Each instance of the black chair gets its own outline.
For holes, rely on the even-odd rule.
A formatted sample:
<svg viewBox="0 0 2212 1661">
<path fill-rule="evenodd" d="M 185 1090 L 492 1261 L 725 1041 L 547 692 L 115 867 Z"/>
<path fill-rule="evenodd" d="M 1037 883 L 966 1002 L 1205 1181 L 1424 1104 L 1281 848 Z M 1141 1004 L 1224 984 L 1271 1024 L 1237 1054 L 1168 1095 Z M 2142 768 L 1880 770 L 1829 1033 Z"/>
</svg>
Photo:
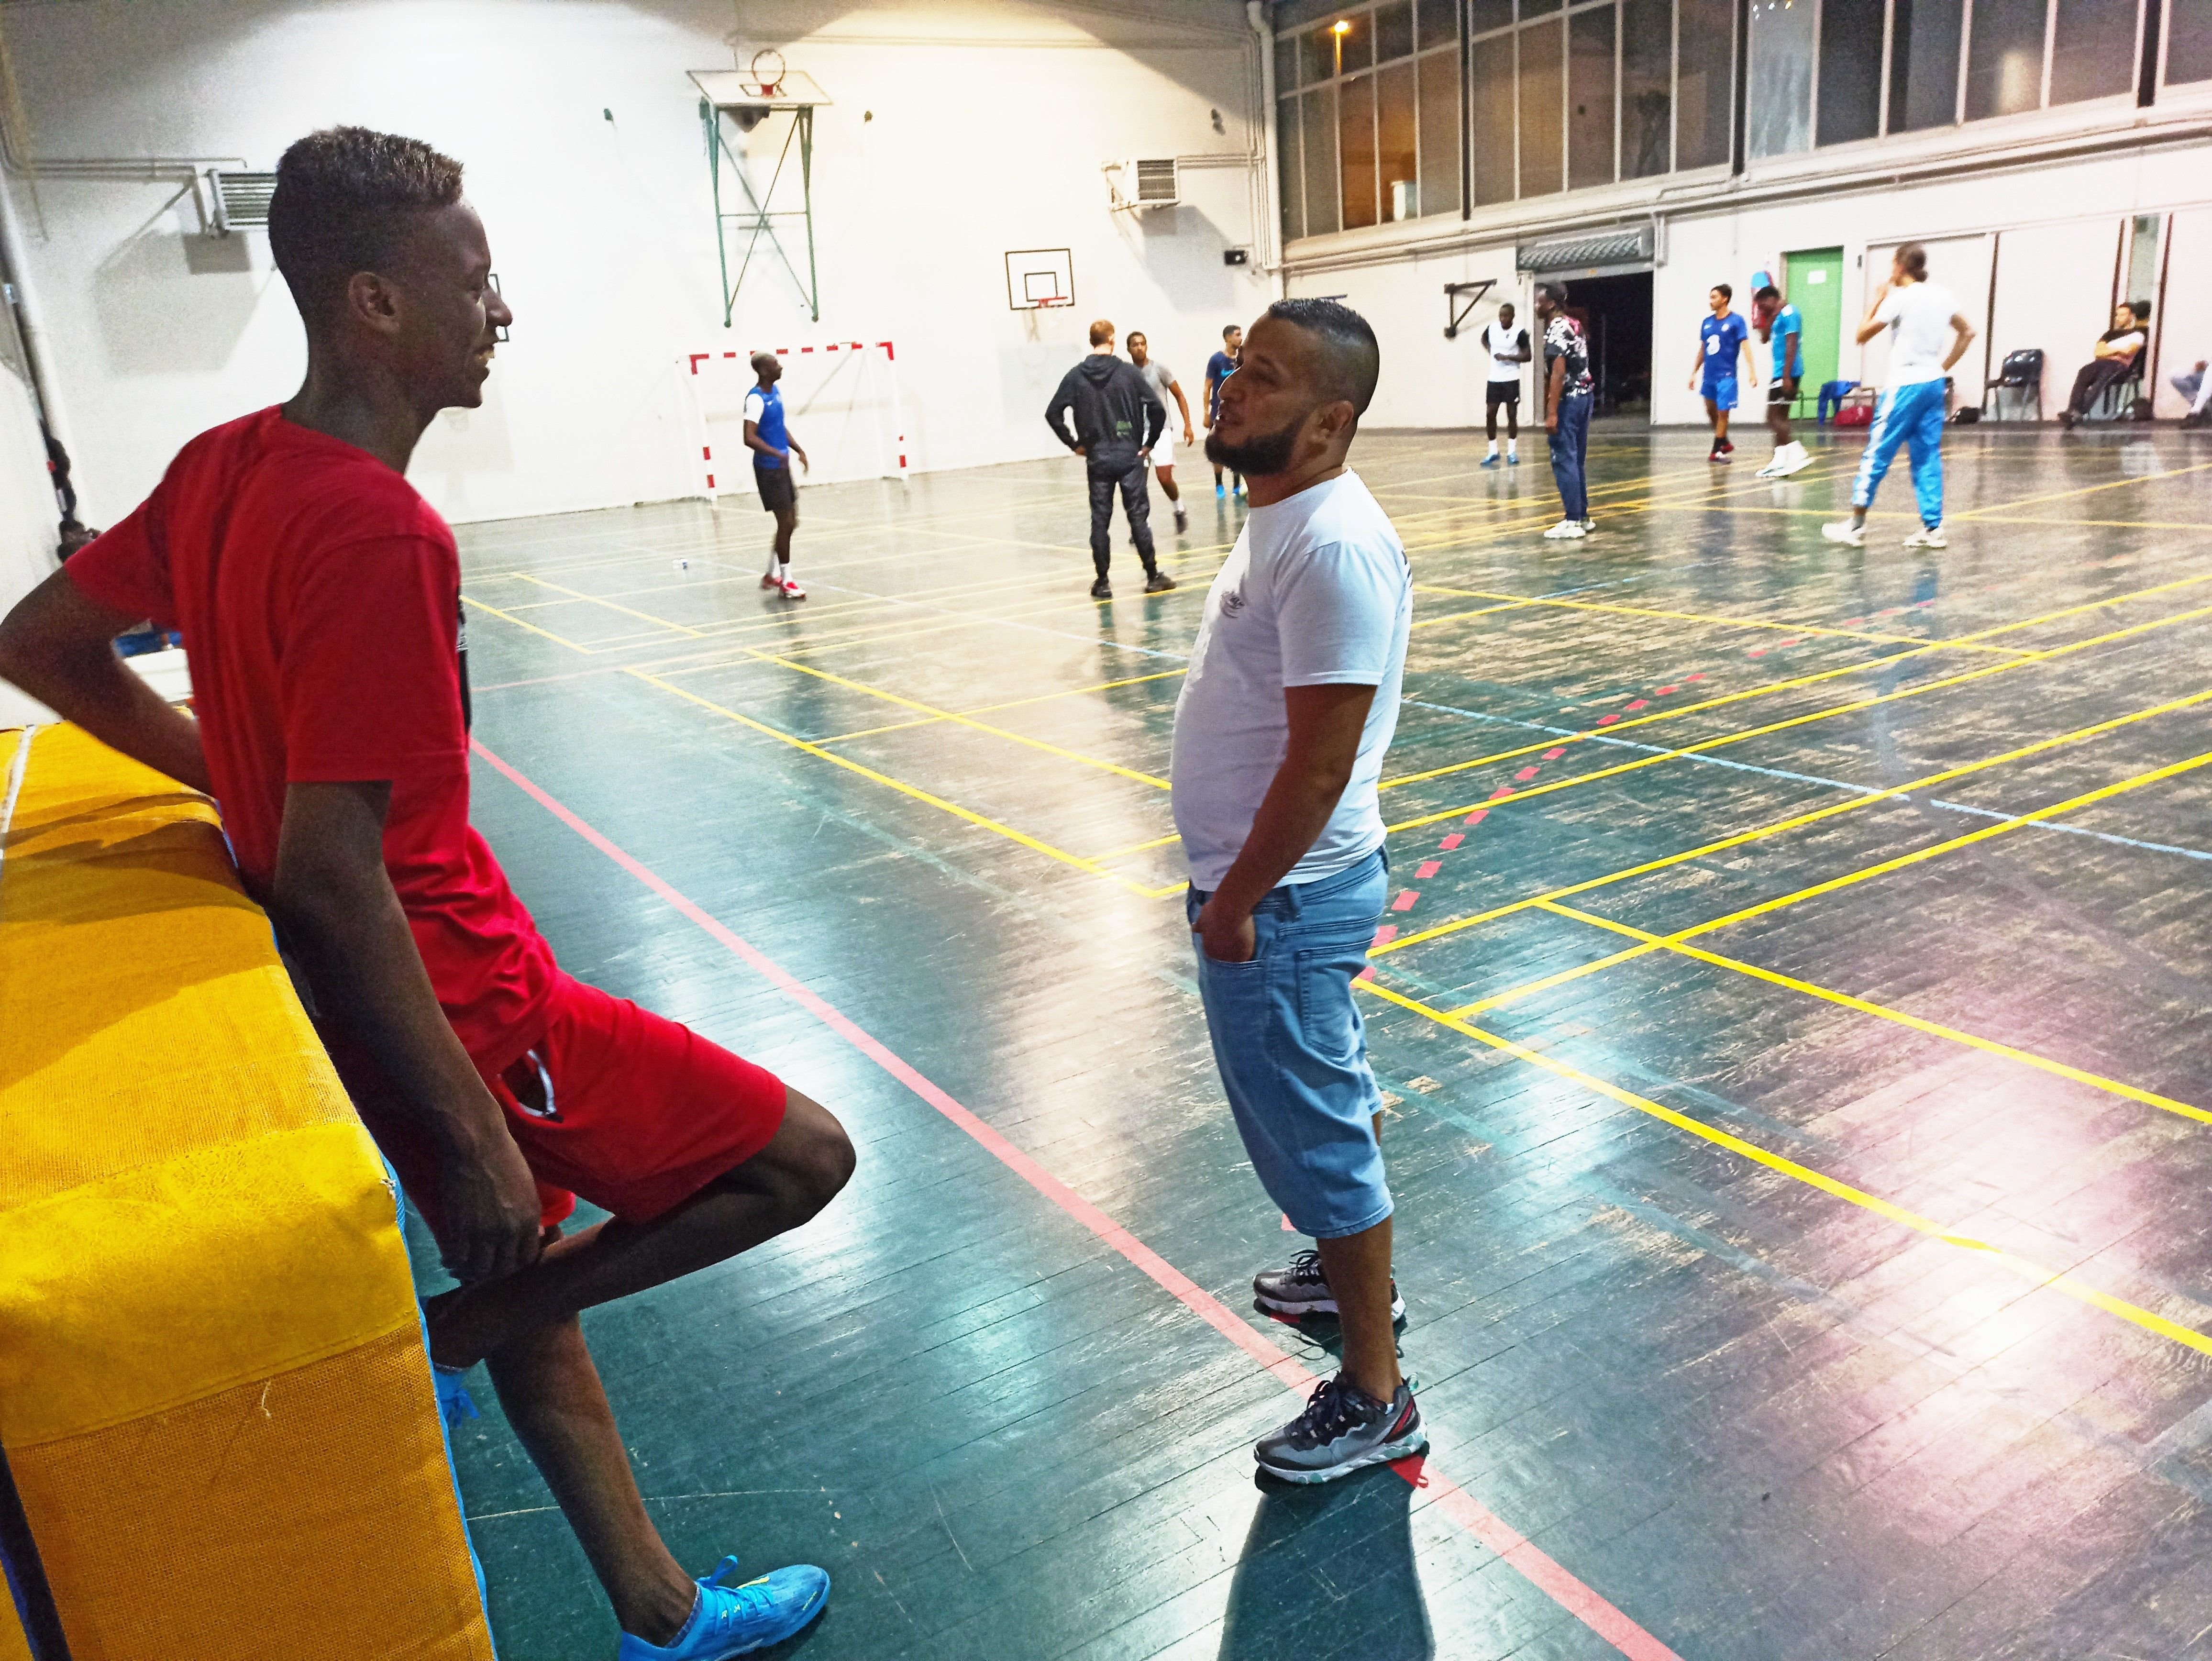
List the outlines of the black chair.
<svg viewBox="0 0 2212 1661">
<path fill-rule="evenodd" d="M 2032 391 L 2034 399 L 2037 421 L 2042 420 L 2042 386 L 2045 353 L 2040 349 L 2029 348 L 2009 352 L 2002 361 L 1998 375 L 1986 383 L 1982 405 L 1985 413 L 1989 412 L 1991 399 L 2008 388 L 2015 392 L 2023 405 Z M 1993 418 L 2002 419 L 2002 400 L 1999 397 Z"/>
<path fill-rule="evenodd" d="M 2099 393 L 2091 408 L 2089 418 L 2117 421 L 2132 419 L 2136 403 L 2142 397 L 2142 354 L 2138 352 L 2136 364 L 2127 374 L 2108 383 Z"/>
</svg>

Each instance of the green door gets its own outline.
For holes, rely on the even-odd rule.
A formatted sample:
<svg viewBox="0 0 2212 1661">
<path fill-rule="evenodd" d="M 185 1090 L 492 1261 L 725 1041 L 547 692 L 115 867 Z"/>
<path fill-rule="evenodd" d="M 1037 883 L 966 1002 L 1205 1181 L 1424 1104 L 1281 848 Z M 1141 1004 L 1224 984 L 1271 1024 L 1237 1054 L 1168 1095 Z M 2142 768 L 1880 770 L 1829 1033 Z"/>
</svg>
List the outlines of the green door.
<svg viewBox="0 0 2212 1661">
<path fill-rule="evenodd" d="M 1821 385 L 1838 377 L 1843 317 L 1843 249 L 1835 247 L 1784 253 L 1784 289 L 1787 301 L 1796 307 L 1804 322 L 1801 347 L 1802 364 L 1800 399 L 1792 416 L 1804 415 L 1814 408 Z"/>
</svg>

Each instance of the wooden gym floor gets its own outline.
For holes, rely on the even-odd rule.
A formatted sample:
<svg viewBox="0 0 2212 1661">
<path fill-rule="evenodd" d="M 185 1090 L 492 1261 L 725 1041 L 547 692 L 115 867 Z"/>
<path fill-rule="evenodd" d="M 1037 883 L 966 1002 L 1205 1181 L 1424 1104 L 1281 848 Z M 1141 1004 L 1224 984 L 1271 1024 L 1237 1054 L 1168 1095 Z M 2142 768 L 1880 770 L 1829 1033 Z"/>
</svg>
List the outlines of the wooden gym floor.
<svg viewBox="0 0 2212 1661">
<path fill-rule="evenodd" d="M 1540 435 L 1517 469 L 1478 470 L 1479 438 L 1370 435 L 1353 455 L 1407 540 L 1419 586 L 1404 709 L 1385 776 L 1395 897 L 1363 1000 L 1386 1103 L 1407 1356 L 1435 1445 L 1426 1463 L 1302 1492 L 1255 1486 L 1248 1445 L 1293 1412 L 1329 1341 L 1254 1314 L 1249 1276 L 1299 1247 L 1252 1178 L 1221 1098 L 1194 991 L 1164 773 L 1183 654 L 1241 514 L 1185 465 L 1190 533 L 1154 514 L 1178 593 L 1146 599 L 1118 527 L 1115 601 L 1091 603 L 1080 473 L 1062 462 L 804 490 L 795 607 L 757 587 L 769 521 L 744 498 L 469 527 L 463 533 L 479 758 L 475 814 L 569 968 L 769 1065 L 842 1116 L 861 1152 L 854 1183 L 815 1226 L 744 1259 L 586 1319 L 653 1514 L 685 1564 L 821 1562 L 836 1582 L 827 1617 L 784 1652 L 831 1658 L 1782 1658 L 2171 1657 L 2212 1654 L 2212 449 L 2180 433 L 1962 431 L 1947 439 L 1951 550 L 1927 557 L 1899 546 L 1915 519 L 1901 460 L 1860 553 L 1823 543 L 1860 444 L 1814 436 L 1815 465 L 1786 485 L 1753 480 L 1766 447 L 1749 427 L 1734 466 L 1708 466 L 1701 434 L 1599 425 L 1591 444 L 1596 535 L 1560 545 Z M 551 1500 L 480 1387 L 487 1417 L 456 1437 L 462 1482 L 508 1661 L 611 1656 L 615 1628 Z"/>
</svg>

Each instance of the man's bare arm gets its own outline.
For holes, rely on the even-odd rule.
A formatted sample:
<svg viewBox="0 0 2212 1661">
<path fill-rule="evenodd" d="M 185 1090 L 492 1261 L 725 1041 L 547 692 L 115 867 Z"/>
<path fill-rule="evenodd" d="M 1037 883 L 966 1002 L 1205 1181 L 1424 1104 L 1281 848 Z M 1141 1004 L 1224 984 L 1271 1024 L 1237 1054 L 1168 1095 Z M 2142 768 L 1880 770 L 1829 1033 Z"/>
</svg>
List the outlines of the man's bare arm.
<svg viewBox="0 0 2212 1661">
<path fill-rule="evenodd" d="M 1312 847 L 1337 806 L 1356 763 L 1361 735 L 1376 689 L 1373 685 L 1332 684 L 1286 688 L 1284 694 L 1289 727 L 1285 754 L 1254 818 L 1243 847 L 1195 923 L 1208 955 L 1218 961 L 1247 962 L 1256 949 L 1252 910 Z"/>
<path fill-rule="evenodd" d="M 1949 320 L 1956 336 L 1954 347 L 1943 362 L 1942 367 L 1947 373 L 1960 361 L 1976 336 L 1976 332 L 1968 319 L 1961 313 L 1954 313 Z"/>
<path fill-rule="evenodd" d="M 0 678 L 5 678 L 107 745 L 194 789 L 210 793 L 211 787 L 197 722 L 169 705 L 114 651 L 113 639 L 141 619 L 112 611 L 87 597 L 64 571 L 56 571 L 28 594 L 0 623 Z"/>
<path fill-rule="evenodd" d="M 292 783 L 286 793 L 270 910 L 301 963 L 319 1006 L 362 1040 L 438 1147 L 445 1237 L 440 1241 L 447 1267 L 463 1281 L 486 1280 L 533 1262 L 539 1248 L 539 1207 L 532 1177 L 505 1124 L 504 1116 L 443 1014 L 383 861 L 382 839 L 391 786 L 380 782 Z"/>
</svg>

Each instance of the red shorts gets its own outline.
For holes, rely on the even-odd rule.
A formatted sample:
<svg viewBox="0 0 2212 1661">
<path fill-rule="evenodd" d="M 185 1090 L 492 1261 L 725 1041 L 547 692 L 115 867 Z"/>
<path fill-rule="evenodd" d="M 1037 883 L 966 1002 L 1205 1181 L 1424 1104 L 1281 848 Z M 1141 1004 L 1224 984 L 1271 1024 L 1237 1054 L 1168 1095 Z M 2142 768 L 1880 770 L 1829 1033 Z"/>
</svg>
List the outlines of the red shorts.
<svg viewBox="0 0 2212 1661">
<path fill-rule="evenodd" d="M 550 1226 L 568 1217 L 579 1196 L 629 1221 L 646 1221 L 666 1211 L 765 1147 L 783 1121 L 787 1090 L 777 1076 L 696 1036 L 684 1026 L 562 974 L 545 1007 L 545 1028 L 520 1062 L 484 1079 L 506 1112 L 507 1124 L 539 1186 L 543 1220 Z M 436 1231 L 441 1193 L 434 1145 L 416 1119 L 398 1105 L 392 1086 L 356 1042 L 325 1031 L 331 1051 L 366 1126 L 397 1171 L 410 1201 Z"/>
</svg>

